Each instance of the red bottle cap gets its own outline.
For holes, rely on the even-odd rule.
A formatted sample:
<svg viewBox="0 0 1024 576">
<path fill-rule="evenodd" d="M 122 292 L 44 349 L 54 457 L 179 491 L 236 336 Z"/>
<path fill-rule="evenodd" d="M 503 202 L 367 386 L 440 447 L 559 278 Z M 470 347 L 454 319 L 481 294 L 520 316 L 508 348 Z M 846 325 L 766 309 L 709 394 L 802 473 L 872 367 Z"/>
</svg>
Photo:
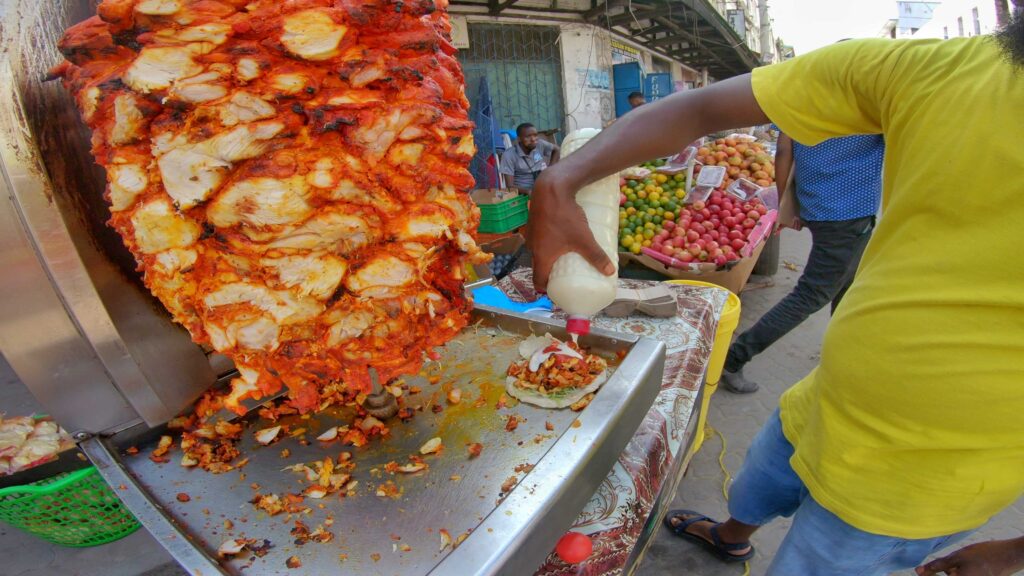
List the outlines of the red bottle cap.
<svg viewBox="0 0 1024 576">
<path fill-rule="evenodd" d="M 566 328 L 568 333 L 584 336 L 590 333 L 590 321 L 588 318 L 575 316 L 572 316 L 567 319 Z"/>
</svg>

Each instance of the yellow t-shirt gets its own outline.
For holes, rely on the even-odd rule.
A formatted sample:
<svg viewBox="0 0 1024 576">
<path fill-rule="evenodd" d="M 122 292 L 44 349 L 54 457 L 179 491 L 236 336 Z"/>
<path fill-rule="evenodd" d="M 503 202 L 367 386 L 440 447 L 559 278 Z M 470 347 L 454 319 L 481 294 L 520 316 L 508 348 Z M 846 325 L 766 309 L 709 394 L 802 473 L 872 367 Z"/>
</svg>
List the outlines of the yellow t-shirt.
<svg viewBox="0 0 1024 576">
<path fill-rule="evenodd" d="M 779 65 L 755 70 L 752 80 L 755 97 L 770 119 L 797 141 L 810 146 L 830 137 L 882 132 L 886 140 L 882 218 L 863 256 L 858 275 L 826 332 L 819 367 L 781 398 L 783 432 L 796 448 L 791 463 L 817 502 L 855 527 L 873 533 L 904 538 L 929 538 L 978 527 L 1024 493 L 1024 69 L 1008 65 L 990 37 L 939 41 L 864 40 L 838 44 Z"/>
</svg>

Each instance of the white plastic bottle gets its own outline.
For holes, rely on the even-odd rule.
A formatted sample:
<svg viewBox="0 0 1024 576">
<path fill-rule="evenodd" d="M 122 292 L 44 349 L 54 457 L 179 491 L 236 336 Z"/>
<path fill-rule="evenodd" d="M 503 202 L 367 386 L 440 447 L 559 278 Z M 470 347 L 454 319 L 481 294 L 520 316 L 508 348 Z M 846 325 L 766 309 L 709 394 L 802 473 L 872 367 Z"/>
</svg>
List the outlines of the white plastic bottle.
<svg viewBox="0 0 1024 576">
<path fill-rule="evenodd" d="M 552 301 L 569 315 L 567 331 L 574 336 L 587 334 L 590 329 L 590 318 L 613 302 L 617 291 L 617 275 L 607 276 L 592 266 L 579 254 L 571 251 L 555 261 L 548 281 L 547 292 Z M 575 199 L 584 211 L 595 239 L 617 268 L 617 240 L 619 197 L 618 175 L 614 174 L 587 186 L 578 191 Z M 585 128 L 570 133 L 562 143 L 561 155 L 566 158 L 599 133 L 599 129 Z"/>
</svg>

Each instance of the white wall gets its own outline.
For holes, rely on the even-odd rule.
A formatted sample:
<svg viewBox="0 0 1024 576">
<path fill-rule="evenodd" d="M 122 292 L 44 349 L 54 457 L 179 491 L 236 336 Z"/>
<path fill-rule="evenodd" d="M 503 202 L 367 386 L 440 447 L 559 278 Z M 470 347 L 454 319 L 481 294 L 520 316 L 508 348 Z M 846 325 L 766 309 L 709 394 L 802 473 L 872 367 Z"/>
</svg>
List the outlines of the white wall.
<svg viewBox="0 0 1024 576">
<path fill-rule="evenodd" d="M 902 31 L 908 31 L 922 28 L 934 17 L 935 9 L 939 6 L 939 2 L 907 1 L 897 1 L 898 21 L 898 28 Z"/>
<path fill-rule="evenodd" d="M 603 29 L 585 24 L 562 24 L 560 38 L 563 66 L 564 96 L 566 108 L 566 124 L 569 131 L 585 127 L 601 128 L 614 119 L 614 98 L 612 90 L 612 66 L 610 34 Z"/>
<path fill-rule="evenodd" d="M 997 29 L 997 18 L 994 0 L 947 0 L 936 9 L 931 21 L 914 34 L 913 38 L 935 38 L 942 39 L 947 32 L 949 38 L 960 37 L 958 19 L 962 20 L 965 38 L 975 36 L 973 9 L 977 9 L 981 34 L 990 34 Z"/>
</svg>

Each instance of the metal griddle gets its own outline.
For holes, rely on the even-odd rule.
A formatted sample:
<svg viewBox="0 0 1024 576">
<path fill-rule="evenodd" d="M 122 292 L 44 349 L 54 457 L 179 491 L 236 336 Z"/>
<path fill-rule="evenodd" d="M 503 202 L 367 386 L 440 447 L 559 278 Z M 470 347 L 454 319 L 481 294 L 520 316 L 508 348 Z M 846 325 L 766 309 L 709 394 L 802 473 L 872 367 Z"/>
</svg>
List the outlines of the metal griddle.
<svg viewBox="0 0 1024 576">
<path fill-rule="evenodd" d="M 358 448 L 316 442 L 315 437 L 331 426 L 350 423 L 352 414 L 343 410 L 318 414 L 291 427 L 305 426 L 308 446 L 292 436 L 266 447 L 256 443 L 251 432 L 271 425 L 250 413 L 241 447 L 250 462 L 242 469 L 219 475 L 179 466 L 180 450 L 172 451 L 170 464 L 155 464 L 147 457 L 156 440 L 137 445 L 140 454 L 128 456 L 110 440 L 91 440 L 82 446 L 133 512 L 191 573 L 311 574 L 452 575 L 533 573 L 599 486 L 659 392 L 664 363 L 664 344 L 652 340 L 598 331 L 580 342 L 611 361 L 611 376 L 584 411 L 542 409 L 523 404 L 495 409 L 504 388 L 505 370 L 518 355 L 517 344 L 529 333 L 565 336 L 562 325 L 489 309 L 475 311 L 477 325 L 465 330 L 443 349 L 441 359 L 406 381 L 423 392 L 407 397 L 408 405 L 425 407 L 407 424 L 393 418 L 389 438 Z M 256 493 L 299 493 L 308 484 L 301 473 L 281 470 L 287 466 L 337 456 L 350 450 L 357 465 L 353 478 L 359 481 L 356 497 L 304 501 L 313 510 L 308 514 L 268 516 L 249 503 Z M 431 468 L 413 475 L 387 474 L 383 466 L 391 461 L 405 464 L 424 442 L 438 435 L 446 446 L 442 454 L 425 458 Z M 237 537 L 267 539 L 273 546 L 263 558 L 245 552 L 217 568 L 216 549 L 224 540 Z M 333 542 L 296 545 L 290 532 L 297 518 L 313 529 L 332 517 Z M 453 535 L 470 534 L 456 549 L 441 549 L 440 528 Z M 399 498 L 376 497 L 376 488 L 389 479 L 402 491 Z M 448 405 L 444 396 L 451 385 L 461 388 L 464 400 L 457 406 Z M 466 443 L 479 442 L 485 446 L 479 458 L 468 459 Z M 501 485 L 512 475 L 520 481 L 509 494 L 501 495 Z M 289 570 L 284 563 L 294 554 L 303 562 L 301 570 Z M 523 420 L 512 433 L 504 428 L 511 413 Z M 520 465 L 534 465 L 530 472 L 514 472 Z M 187 493 L 191 501 L 179 503 L 177 494 Z M 429 376 L 442 376 L 436 385 L 428 383 Z M 233 530 L 224 530 L 224 520 L 232 520 Z M 437 414 L 430 409 L 435 403 L 445 408 Z M 487 400 L 482 407 L 474 403 L 482 395 Z"/>
</svg>

